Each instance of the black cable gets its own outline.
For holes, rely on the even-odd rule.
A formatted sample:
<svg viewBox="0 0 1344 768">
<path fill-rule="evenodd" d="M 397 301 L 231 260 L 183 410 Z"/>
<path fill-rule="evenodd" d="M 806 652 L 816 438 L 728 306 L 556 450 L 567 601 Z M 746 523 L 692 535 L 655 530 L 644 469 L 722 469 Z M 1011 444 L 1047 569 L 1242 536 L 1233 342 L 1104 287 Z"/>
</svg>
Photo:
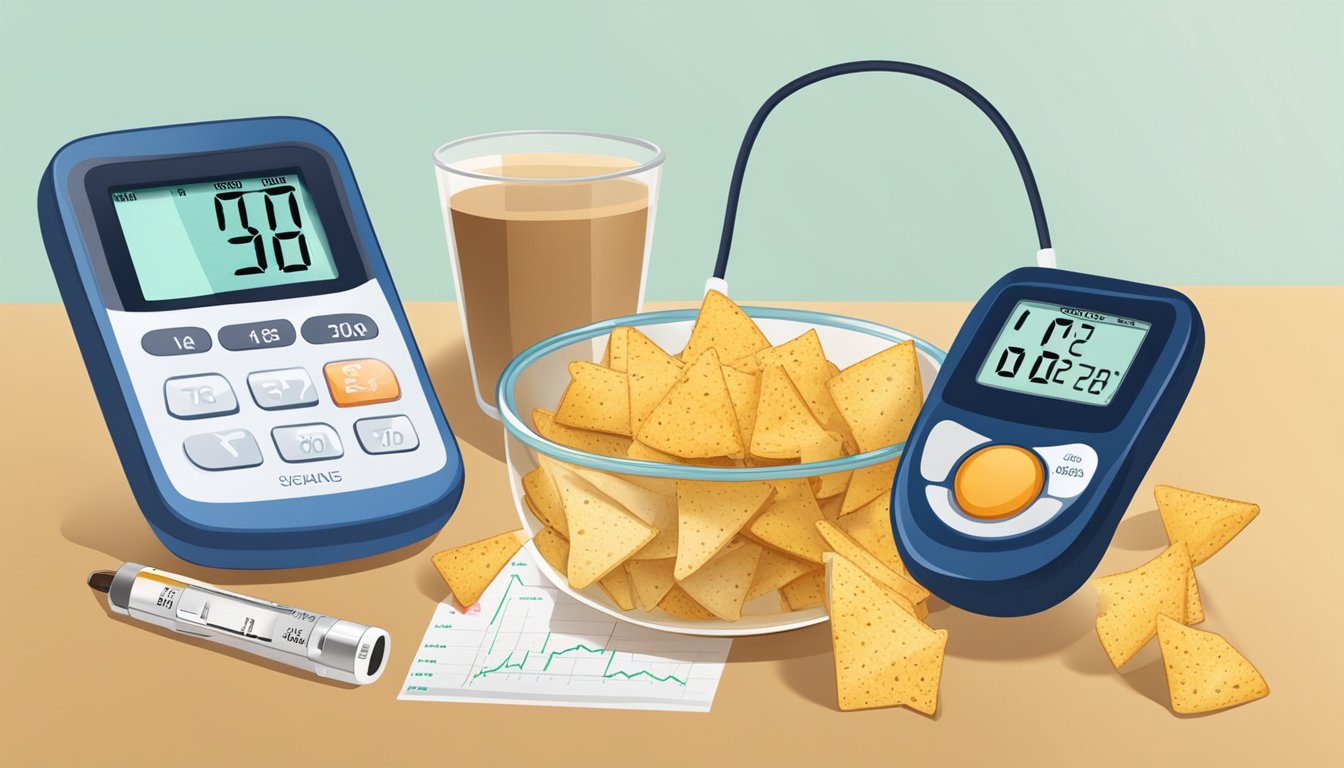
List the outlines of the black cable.
<svg viewBox="0 0 1344 768">
<path fill-rule="evenodd" d="M 1051 248 L 1045 214 L 1035 179 L 1021 144 L 1004 118 L 986 98 L 964 82 L 942 72 L 922 65 L 886 60 L 869 60 L 843 63 L 823 68 L 797 78 L 776 91 L 758 110 L 747 130 L 739 150 L 731 181 L 714 277 L 724 279 L 734 230 L 741 187 L 750 153 L 766 118 L 785 98 L 809 85 L 844 74 L 883 71 L 915 75 L 941 84 L 961 94 L 978 107 L 997 128 L 1011 151 L 1019 169 L 1031 208 L 1041 249 Z"/>
</svg>

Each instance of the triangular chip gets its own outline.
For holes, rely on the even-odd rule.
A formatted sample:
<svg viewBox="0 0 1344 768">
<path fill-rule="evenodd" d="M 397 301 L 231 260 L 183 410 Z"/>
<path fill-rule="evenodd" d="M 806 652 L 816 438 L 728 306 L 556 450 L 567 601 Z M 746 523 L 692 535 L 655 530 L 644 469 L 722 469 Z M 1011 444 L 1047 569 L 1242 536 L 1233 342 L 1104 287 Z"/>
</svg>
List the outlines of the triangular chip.
<svg viewBox="0 0 1344 768">
<path fill-rule="evenodd" d="M 831 624 L 839 708 L 844 711 L 891 706 L 905 706 L 931 716 L 936 712 L 941 673 L 948 635 L 946 630 L 933 630 L 917 619 L 888 591 L 843 557 L 832 555 L 827 558 L 827 598 Z"/>
<path fill-rule="evenodd" d="M 642 423 L 637 435 L 639 441 L 657 450 L 684 458 L 699 458 L 741 455 L 744 450 L 732 401 L 725 383 L 717 353 L 711 348 L 685 369 L 672 388 Z"/>
<path fill-rule="evenodd" d="M 555 413 L 555 422 L 561 425 L 619 435 L 630 436 L 631 432 L 628 379 L 627 375 L 589 362 L 576 361 L 569 364 L 571 379 L 562 396 Z"/>
<path fill-rule="evenodd" d="M 850 514 L 838 517 L 835 521 L 837 526 L 843 530 L 868 552 L 876 557 L 890 568 L 909 577 L 909 572 L 902 560 L 896 547 L 890 512 L 890 496 L 884 494 Z"/>
<path fill-rule="evenodd" d="M 807 573 L 817 570 L 815 563 L 799 559 L 767 547 L 762 550 L 752 583 L 744 599 L 748 602 L 777 589 L 797 579 Z"/>
<path fill-rule="evenodd" d="M 702 606 L 691 597 L 680 587 L 674 585 L 659 603 L 658 607 L 674 618 L 689 620 L 713 620 L 717 618 L 714 614 Z"/>
<path fill-rule="evenodd" d="M 567 525 L 562 502 L 555 484 L 542 465 L 523 476 L 522 482 L 529 505 L 535 515 L 545 526 L 554 528 L 563 536 L 568 537 Z"/>
<path fill-rule="evenodd" d="M 614 569 L 604 577 L 598 580 L 599 587 L 613 600 L 621 610 L 626 611 L 634 610 L 634 599 L 630 579 L 626 569 L 622 567 Z"/>
<path fill-rule="evenodd" d="M 846 515 L 866 505 L 875 499 L 889 496 L 894 480 L 898 459 L 893 459 L 888 461 L 854 470 L 845 492 L 844 499 L 841 509 L 841 514 Z"/>
<path fill-rule="evenodd" d="M 462 608 L 469 608 L 477 602 L 484 591 L 528 538 L 526 532 L 519 529 L 437 553 L 432 558 L 432 562 L 451 590 Z"/>
<path fill-rule="evenodd" d="M 677 485 L 678 515 L 678 548 L 675 573 L 678 581 L 689 577 L 730 542 L 771 496 L 773 489 L 769 484 L 762 482 L 725 482 L 678 480 Z"/>
<path fill-rule="evenodd" d="M 1117 670 L 1129 660 L 1155 635 L 1157 615 L 1164 614 L 1186 620 L 1185 610 L 1188 597 L 1188 574 L 1192 571 L 1186 547 L 1178 543 L 1136 569 L 1094 579 L 1093 583 L 1099 595 L 1096 629 L 1103 648 Z"/>
<path fill-rule="evenodd" d="M 567 540 L 552 528 L 546 528 L 533 537 L 533 544 L 549 565 L 562 575 L 566 575 L 567 573 L 570 546 Z"/>
<path fill-rule="evenodd" d="M 811 329 L 803 334 L 781 345 L 762 350 L 756 354 L 756 361 L 762 370 L 774 365 L 782 366 L 808 405 L 816 420 L 823 425 L 829 423 L 838 413 L 826 384 L 832 377 L 819 337 L 815 329 Z"/>
<path fill-rule="evenodd" d="M 810 442 L 802 445 L 800 449 L 800 463 L 805 464 L 838 459 L 843 456 L 843 437 L 837 433 L 827 431 L 817 436 Z M 815 496 L 819 499 L 831 498 L 845 492 L 852 477 L 853 471 L 844 471 L 817 476 L 813 482 Z"/>
<path fill-rule="evenodd" d="M 637 434 L 645 420 L 676 382 L 682 367 L 682 362 L 667 354 L 664 350 L 642 333 L 632 328 L 627 333 L 627 367 L 630 409 L 631 434 Z"/>
<path fill-rule="evenodd" d="M 570 549 L 568 564 L 568 577 L 571 588 L 582 589 L 608 574 L 657 535 L 655 529 L 593 489 L 591 485 L 575 476 L 561 476 L 556 478 L 568 518 Z"/>
<path fill-rule="evenodd" d="M 763 548 L 752 542 L 739 540 L 725 549 L 690 576 L 679 581 L 681 588 L 701 605 L 720 618 L 730 621 L 735 621 L 741 618 L 743 604 L 754 577 Z"/>
<path fill-rule="evenodd" d="M 646 611 L 652 611 L 676 584 L 674 573 L 675 558 L 659 560 L 630 560 L 626 565 L 634 592 L 642 608 Z"/>
<path fill-rule="evenodd" d="M 716 349 L 720 358 L 726 361 L 736 360 L 769 347 L 769 341 L 745 312 L 722 293 L 711 290 L 705 296 L 687 344 L 682 353 L 682 360 L 695 361 L 709 348 Z"/>
<path fill-rule="evenodd" d="M 1155 496 L 1159 512 L 1170 542 L 1184 541 L 1189 548 L 1191 558 L 1194 565 L 1202 564 L 1220 550 L 1259 514 L 1260 509 L 1257 504 L 1227 499 L 1159 484 L 1155 489 Z"/>
<path fill-rule="evenodd" d="M 627 458 L 663 463 L 684 464 L 684 460 L 653 448 L 635 440 L 627 450 Z"/>
<path fill-rule="evenodd" d="M 871 451 L 905 440 L 923 404 L 923 391 L 917 355 L 912 340 L 891 347 L 850 366 L 827 383 L 836 406 L 851 430 L 861 451 Z"/>
<path fill-rule="evenodd" d="M 830 549 L 863 570 L 868 576 L 907 600 L 912 606 L 925 600 L 931 595 L 929 591 L 903 574 L 888 566 L 866 550 L 851 537 L 835 524 L 822 520 L 815 525 Z"/>
<path fill-rule="evenodd" d="M 631 329 L 627 327 L 617 327 L 609 334 L 608 341 L 602 360 L 601 365 L 615 371 L 623 373 L 627 372 L 628 354 L 628 333 Z"/>
<path fill-rule="evenodd" d="M 757 405 L 759 398 L 759 377 L 755 374 L 742 372 L 729 366 L 723 366 L 722 370 L 723 378 L 733 405 L 743 445 L 749 446 L 754 429 Z"/>
<path fill-rule="evenodd" d="M 1172 709 L 1179 714 L 1195 714 L 1219 710 L 1262 698 L 1269 694 L 1269 687 L 1260 672 L 1221 635 L 1187 627 L 1164 614 L 1157 618 L 1157 634 L 1165 668 Z"/>
<path fill-rule="evenodd" d="M 781 366 L 771 366 L 764 369 L 761 375 L 760 396 L 750 449 L 753 455 L 765 458 L 799 458 L 803 445 L 810 445 L 822 439 L 826 432 L 817 421 L 795 385 Z"/>
<path fill-rule="evenodd" d="M 633 476 L 622 477 L 596 470 L 578 469 L 574 471 L 605 495 L 658 531 L 654 539 L 633 555 L 631 559 L 658 559 L 675 557 L 677 550 L 677 501 L 675 496 L 664 495 L 632 482 Z M 675 481 L 669 481 L 673 493 L 675 493 Z"/>
<path fill-rule="evenodd" d="M 826 544 L 815 528 L 816 523 L 822 520 L 822 515 L 807 478 L 791 478 L 772 481 L 776 491 L 775 495 L 758 516 L 748 524 L 747 531 L 752 537 L 782 551 L 819 564 Z"/>
<path fill-rule="evenodd" d="M 743 373 L 755 375 L 761 371 L 761 367 L 756 359 L 755 353 L 741 357 L 725 364 Z"/>
<path fill-rule="evenodd" d="M 780 596 L 785 610 L 794 611 L 816 606 L 823 605 L 825 598 L 825 568 L 817 567 L 816 569 L 784 585 L 779 588 Z"/>
<path fill-rule="evenodd" d="M 556 423 L 554 413 L 537 407 L 533 412 L 533 422 L 537 432 L 546 439 L 558 444 L 579 450 L 610 457 L 624 457 L 629 449 L 632 440 L 628 437 L 569 427 Z"/>
</svg>

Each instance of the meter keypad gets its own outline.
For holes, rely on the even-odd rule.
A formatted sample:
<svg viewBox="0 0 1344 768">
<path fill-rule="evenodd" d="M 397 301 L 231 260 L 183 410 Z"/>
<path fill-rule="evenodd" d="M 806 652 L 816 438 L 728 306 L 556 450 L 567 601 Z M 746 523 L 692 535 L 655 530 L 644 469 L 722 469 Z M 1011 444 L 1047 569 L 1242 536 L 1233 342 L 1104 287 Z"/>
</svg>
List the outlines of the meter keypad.
<svg viewBox="0 0 1344 768">
<path fill-rule="evenodd" d="M 213 345 L 210 335 L 205 329 L 197 327 L 176 327 L 151 330 L 141 337 L 141 346 L 147 353 L 157 356 L 170 356 L 202 353 L 211 349 Z"/>
<path fill-rule="evenodd" d="M 379 330 L 375 321 L 366 315 L 357 313 L 342 313 L 311 317 L 301 325 L 301 333 L 306 342 L 313 344 L 328 344 L 372 339 L 378 336 Z"/>
<path fill-rule="evenodd" d="M 415 450 L 419 445 L 418 437 L 410 419 L 402 414 L 397 416 L 369 418 L 356 421 L 354 425 L 356 435 L 363 450 L 370 454 L 382 454 L 406 452 Z"/>
<path fill-rule="evenodd" d="M 318 401 L 317 391 L 308 372 L 302 368 L 287 368 L 275 370 L 253 372 L 248 375 L 247 382 L 253 398 L 257 405 L 264 410 L 279 410 L 317 405 Z"/>
<path fill-rule="evenodd" d="M 232 388 L 224 377 L 216 373 L 169 378 L 164 384 L 164 394 L 165 404 L 170 414 L 179 419 L 193 419 L 230 414 L 238 412 L 238 403 Z"/>
<path fill-rule="evenodd" d="M 193 435 L 185 439 L 183 446 L 188 459 L 199 468 L 212 471 L 236 469 L 258 466 L 263 462 L 259 446 L 251 433 L 244 429 L 226 429 L 220 431 Z"/>
<path fill-rule="evenodd" d="M 943 420 L 933 427 L 926 438 L 920 462 L 920 473 L 926 481 L 937 483 L 945 480 L 959 460 L 975 447 L 990 442 L 989 438 L 973 431 L 951 420 Z"/>
<path fill-rule="evenodd" d="M 272 438 L 281 457 L 286 462 L 297 463 L 335 459 L 345 455 L 339 435 L 329 424 L 314 423 L 276 427 L 272 431 Z"/>
<path fill-rule="evenodd" d="M 328 363 L 324 367 L 324 375 L 334 403 L 341 408 L 394 401 L 400 398 L 400 388 L 396 376 L 384 361 L 373 359 L 357 359 Z"/>
<path fill-rule="evenodd" d="M 1038 447 L 1033 449 L 1042 459 L 1045 466 L 1048 495 L 1061 499 L 1074 498 L 1083 492 L 1087 486 L 1098 465 L 1098 457 L 1093 447 L 1080 443 L 1075 443 L 1058 446 Z"/>
<path fill-rule="evenodd" d="M 238 351 L 289 346 L 295 342 L 296 336 L 293 324 L 283 318 L 273 320 L 227 325 L 220 328 L 217 335 L 221 346 L 232 351 Z"/>
</svg>

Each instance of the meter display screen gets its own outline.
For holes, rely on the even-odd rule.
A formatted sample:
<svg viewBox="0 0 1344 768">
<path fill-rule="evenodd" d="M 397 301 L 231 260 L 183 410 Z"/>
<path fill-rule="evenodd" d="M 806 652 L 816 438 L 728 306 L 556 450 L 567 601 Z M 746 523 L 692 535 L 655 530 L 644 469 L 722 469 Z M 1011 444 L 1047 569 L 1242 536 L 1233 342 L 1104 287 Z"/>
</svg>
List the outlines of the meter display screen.
<svg viewBox="0 0 1344 768">
<path fill-rule="evenodd" d="M 111 190 L 112 203 L 145 301 L 177 299 L 337 278 L 338 272 L 312 198 L 298 172 L 288 171 L 250 177 L 231 177 L 177 185 Z"/>
<path fill-rule="evenodd" d="M 981 385 L 1027 394 L 1098 406 L 1108 405 L 1117 391 L 1150 328 L 1150 323 L 1084 309 L 1045 302 L 1022 300 L 1014 307 L 980 367 L 976 380 Z"/>
</svg>

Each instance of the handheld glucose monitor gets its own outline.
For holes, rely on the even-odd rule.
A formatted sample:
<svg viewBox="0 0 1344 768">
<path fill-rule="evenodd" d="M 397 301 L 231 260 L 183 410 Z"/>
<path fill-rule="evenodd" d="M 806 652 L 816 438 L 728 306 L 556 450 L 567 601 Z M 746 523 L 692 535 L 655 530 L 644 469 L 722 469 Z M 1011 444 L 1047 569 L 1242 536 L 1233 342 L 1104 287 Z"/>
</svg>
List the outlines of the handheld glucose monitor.
<svg viewBox="0 0 1344 768">
<path fill-rule="evenodd" d="M 1164 288 L 1057 269 L 1036 181 L 1022 147 L 1004 118 L 982 95 L 958 79 L 921 65 L 889 61 L 858 61 L 816 70 L 785 85 L 760 107 L 744 138 L 733 174 L 715 274 L 707 287 L 723 289 L 739 194 L 750 151 L 767 115 L 787 96 L 808 85 L 840 75 L 874 70 L 910 74 L 945 85 L 973 102 L 997 128 L 1014 156 L 1029 198 L 1040 245 L 1036 267 L 1019 268 L 1000 279 L 975 305 L 952 345 L 904 447 L 892 491 L 891 512 L 898 548 L 914 579 L 951 604 L 983 615 L 1022 616 L 1053 606 L 1073 593 L 1095 569 L 1138 485 L 1167 434 L 1195 378 L 1203 352 L 1204 332 L 1198 310 L 1183 294 Z"/>
<path fill-rule="evenodd" d="M 332 133 L 312 121 L 279 117 L 159 127 L 86 137 L 66 145 L 53 157 L 42 179 L 37 202 L 43 237 L 68 315 L 134 496 L 155 533 L 177 556 L 202 565 L 232 568 L 298 567 L 357 558 L 409 544 L 438 532 L 461 497 L 463 467 L 456 443 L 432 389 L 344 152 Z"/>
</svg>

